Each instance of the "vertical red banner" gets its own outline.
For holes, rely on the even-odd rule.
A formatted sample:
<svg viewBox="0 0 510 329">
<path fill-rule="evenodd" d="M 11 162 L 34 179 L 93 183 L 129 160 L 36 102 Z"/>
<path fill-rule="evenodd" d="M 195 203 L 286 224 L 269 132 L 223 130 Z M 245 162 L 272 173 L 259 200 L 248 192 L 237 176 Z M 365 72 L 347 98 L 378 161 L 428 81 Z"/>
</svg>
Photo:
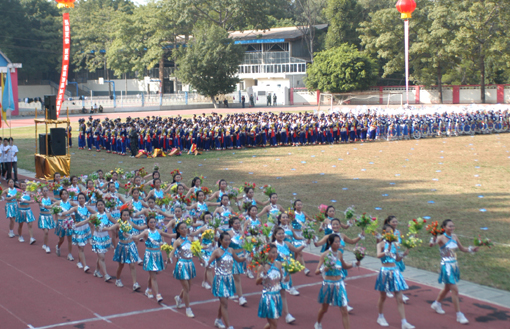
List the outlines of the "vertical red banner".
<svg viewBox="0 0 510 329">
<path fill-rule="evenodd" d="M 59 85 L 59 89 L 56 103 L 57 119 L 59 118 L 60 112 L 64 99 L 64 95 L 67 84 L 68 73 L 69 69 L 70 45 L 71 38 L 70 31 L 70 24 L 69 13 L 63 13 L 63 50 L 62 65 L 61 76 Z"/>
</svg>

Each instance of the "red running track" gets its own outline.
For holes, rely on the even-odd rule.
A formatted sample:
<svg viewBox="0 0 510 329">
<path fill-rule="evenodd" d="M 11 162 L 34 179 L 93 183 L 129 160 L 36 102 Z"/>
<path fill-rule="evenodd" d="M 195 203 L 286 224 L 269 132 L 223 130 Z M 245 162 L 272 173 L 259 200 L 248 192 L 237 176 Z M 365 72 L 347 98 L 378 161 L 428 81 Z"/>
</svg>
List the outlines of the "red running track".
<svg viewBox="0 0 510 329">
<path fill-rule="evenodd" d="M 197 266 L 197 278 L 194 279 L 190 297 L 195 318 L 191 320 L 185 316 L 184 309 L 176 310 L 172 298 L 180 292 L 180 285 L 172 276 L 173 264 L 158 276 L 159 287 L 164 298 L 163 306 L 143 295 L 148 275 L 137 265 L 138 282 L 142 285 L 141 292 L 131 292 L 132 283 L 127 266 L 122 274 L 123 288 L 116 287 L 113 281 L 109 283 L 92 276 L 96 258 L 88 245 L 86 249 L 87 264 L 92 267 L 88 275 L 76 267 L 76 260 L 72 262 L 66 260 L 67 251 L 66 242 L 62 247 L 62 258 L 55 255 L 56 236 L 50 231 L 51 254 L 46 254 L 42 249 L 42 230 L 35 229 L 36 244 L 31 245 L 7 237 L 7 223 L 2 210 L 3 225 L 0 229 L 0 279 L 2 283 L 0 298 L 0 328 L 14 329 L 35 328 L 212 328 L 219 304 L 209 291 L 200 287 L 204 268 Z M 352 328 L 379 328 L 375 321 L 377 317 L 376 304 L 379 293 L 373 290 L 376 272 L 361 268 L 350 270 L 346 283 L 350 304 L 354 309 L 350 316 Z M 418 328 L 443 328 L 448 329 L 465 327 L 455 322 L 455 313 L 450 299 L 443 304 L 446 315 L 435 314 L 429 307 L 437 295 L 437 289 L 409 281 L 410 290 L 406 294 L 411 298 L 406 307 L 407 320 Z M 319 275 L 306 277 L 301 273 L 292 277 L 300 292 L 300 296 L 288 296 L 290 312 L 298 319 L 293 325 L 286 325 L 283 319 L 279 320 L 279 328 L 313 328 L 318 308 L 317 297 L 321 281 Z M 510 310 L 462 296 L 461 301 L 462 310 L 470 321 L 469 328 L 498 329 L 510 329 Z M 248 305 L 241 307 L 233 301 L 229 301 L 229 312 L 232 325 L 236 328 L 263 328 L 265 321 L 257 317 L 260 287 L 255 285 L 253 281 L 243 276 L 242 282 Z M 385 316 L 391 328 L 401 328 L 394 298 L 386 301 Z M 341 316 L 338 309 L 331 307 L 323 322 L 323 328 L 341 328 Z M 113 250 L 107 253 L 107 268 L 110 275 L 115 275 L 116 265 L 112 260 Z M 317 255 L 305 254 L 308 268 L 314 271 L 318 259 Z M 29 240 L 27 228 L 23 227 L 25 241 Z M 76 246 L 72 252 L 77 259 Z M 145 249 L 140 245 L 140 254 Z M 0 202 L 2 209 L 5 202 Z"/>
</svg>

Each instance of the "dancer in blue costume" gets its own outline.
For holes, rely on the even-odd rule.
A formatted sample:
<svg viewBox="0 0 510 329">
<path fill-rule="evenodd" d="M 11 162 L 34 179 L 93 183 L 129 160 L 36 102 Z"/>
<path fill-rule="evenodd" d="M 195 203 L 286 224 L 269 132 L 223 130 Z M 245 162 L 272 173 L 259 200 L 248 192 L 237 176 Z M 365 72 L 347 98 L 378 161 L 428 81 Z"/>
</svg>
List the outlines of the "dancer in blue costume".
<svg viewBox="0 0 510 329">
<path fill-rule="evenodd" d="M 244 195 L 240 196 L 237 198 L 239 210 L 245 214 L 249 213 L 248 212 L 248 208 L 253 205 L 254 206 L 258 205 L 265 206 L 271 201 L 267 200 L 266 202 L 261 202 L 255 199 L 254 196 L 254 188 L 251 186 L 245 186 L 244 189 Z"/>
<path fill-rule="evenodd" d="M 202 250 L 202 259 L 207 263 L 211 255 L 215 248 L 215 241 L 217 238 L 217 233 L 216 229 L 209 225 L 212 218 L 211 212 L 206 212 L 202 213 L 201 218 L 204 224 L 200 229 L 193 231 L 190 235 L 195 237 L 195 240 L 198 236 L 201 240 Z M 204 273 L 204 279 L 202 283 L 202 287 L 206 289 L 211 289 L 213 275 L 212 277 L 213 264 L 206 267 Z M 201 235 L 207 230 L 214 230 L 214 239 L 206 239 Z"/>
<path fill-rule="evenodd" d="M 132 222 L 129 209 L 121 209 L 121 221 L 130 225 L 131 225 L 131 230 L 127 232 L 124 232 L 120 230 L 121 223 L 119 222 L 113 226 L 113 230 L 119 230 L 119 242 L 114 252 L 113 261 L 118 263 L 116 275 L 116 281 L 115 283 L 117 287 L 122 288 L 123 286 L 121 279 L 121 274 L 125 263 L 130 266 L 130 271 L 133 283 L 133 291 L 136 291 L 141 288 L 137 281 L 136 269 L 135 264 L 143 262 L 142 261 L 139 256 L 138 250 L 132 236 L 136 235 L 135 230 L 138 232 L 146 226 L 139 226 Z"/>
<path fill-rule="evenodd" d="M 297 248 L 295 248 L 291 242 L 285 240 L 285 231 L 282 227 L 276 226 L 273 232 L 272 241 L 277 247 L 278 252 L 278 256 L 277 260 L 281 262 L 285 261 L 294 256 L 291 254 L 302 251 L 306 247 L 303 245 Z M 281 298 L 282 296 L 283 311 L 286 315 L 285 320 L 287 323 L 291 323 L 295 321 L 295 318 L 289 313 L 287 300 L 286 295 L 286 291 L 290 294 L 296 296 L 300 294 L 292 285 L 292 279 L 290 274 L 283 270 L 283 272 L 285 279 L 282 283 Z"/>
<path fill-rule="evenodd" d="M 221 197 L 221 205 L 215 210 L 213 214 L 213 218 L 218 217 L 220 217 L 221 221 L 221 226 L 217 229 L 221 232 L 220 233 L 228 230 L 229 228 L 229 216 L 234 212 L 232 208 L 229 204 L 229 198 L 226 194 Z"/>
<path fill-rule="evenodd" d="M 95 194 L 92 194 L 90 198 L 89 196 L 89 192 L 93 192 L 95 189 L 94 181 L 91 179 L 87 179 L 86 182 L 86 188 L 83 192 L 86 197 L 86 204 L 92 208 L 92 209 L 97 210 L 96 203 L 97 203 L 97 199 Z"/>
<path fill-rule="evenodd" d="M 173 180 L 172 182 L 165 191 L 165 193 L 169 193 L 174 186 L 178 185 L 182 185 L 185 190 L 189 190 L 189 186 L 188 188 L 182 181 L 182 175 L 178 169 L 175 170 L 171 172 L 171 173 Z"/>
<path fill-rule="evenodd" d="M 257 273 L 256 284 L 262 285 L 263 289 L 258 308 L 258 317 L 267 319 L 267 323 L 264 327 L 264 329 L 276 329 L 278 320 L 282 315 L 283 304 L 280 292 L 282 289 L 282 281 L 284 278 L 281 262 L 277 261 L 278 253 L 276 244 L 269 244 L 268 262 L 258 267 Z"/>
<path fill-rule="evenodd" d="M 199 191 L 201 191 L 202 178 L 200 177 L 194 177 L 191 182 L 191 187 L 188 191 L 186 195 L 186 197 L 190 197 L 193 194 L 197 195 L 195 194 Z"/>
<path fill-rule="evenodd" d="M 110 235 L 109 237 L 108 231 L 113 230 L 112 222 L 112 218 L 109 213 L 105 213 L 105 204 L 103 200 L 98 200 L 97 205 L 97 213 L 96 215 L 100 222 L 98 226 L 93 226 L 94 230 L 91 241 L 92 251 L 97 254 L 96 264 L 96 268 L 93 275 L 99 278 L 104 278 L 105 282 L 111 281 L 112 277 L 108 275 L 106 268 L 105 261 L 105 253 L 112 247 Z M 91 221 L 92 217 L 88 219 Z"/>
<path fill-rule="evenodd" d="M 120 210 L 119 210 L 122 205 L 126 203 L 126 201 L 123 196 L 118 193 L 115 183 L 113 181 L 108 183 L 107 188 L 108 192 L 109 193 L 105 194 L 105 198 L 111 197 L 115 199 L 116 203 L 114 208 L 110 209 L 110 214 L 112 218 L 112 225 L 116 223 L 116 222 L 120 217 Z M 115 248 L 117 245 L 117 240 L 118 236 L 116 230 L 111 230 L 110 233 L 112 244 Z"/>
<path fill-rule="evenodd" d="M 292 241 L 295 247 L 299 247 L 301 245 L 303 237 L 302 229 L 305 224 L 307 219 L 310 220 L 312 219 L 303 211 L 303 205 L 302 201 L 298 199 L 294 201 L 293 207 L 294 209 L 294 219 L 291 223 L 293 228 L 294 234 L 298 237 Z M 296 260 L 300 262 L 305 267 L 304 274 L 307 275 L 310 271 L 306 266 L 303 257 L 303 253 L 301 252 L 296 255 Z"/>
<path fill-rule="evenodd" d="M 214 296 L 219 298 L 220 304 L 217 317 L 214 323 L 215 327 L 226 327 L 229 329 L 234 329 L 230 324 L 228 312 L 228 299 L 236 294 L 236 287 L 234 282 L 233 273 L 234 261 L 241 263 L 245 261 L 245 257 L 239 257 L 229 246 L 231 243 L 231 236 L 225 232 L 220 234 L 218 245 L 219 246 L 212 254 L 206 266 L 207 267 L 213 263 L 215 266 L 215 275 L 213 281 L 212 292 Z"/>
<path fill-rule="evenodd" d="M 153 213 L 155 214 L 155 218 L 159 216 L 161 216 L 163 222 L 166 220 L 168 220 L 173 217 L 172 216 L 162 211 L 155 203 L 155 198 L 151 196 L 150 198 L 149 196 L 147 203 L 147 207 L 142 209 L 143 210 L 134 213 L 133 217 L 138 218 L 142 216 L 148 217 L 149 213 Z M 159 223 L 160 221 L 157 220 L 159 225 L 158 225 L 160 228 L 164 226 L 164 223 Z"/>
<path fill-rule="evenodd" d="M 132 239 L 144 239 L 146 248 L 144 256 L 143 267 L 144 270 L 149 272 L 148 286 L 144 294 L 150 299 L 154 298 L 154 293 L 156 294 L 156 298 L 159 303 L 164 299 L 159 293 L 157 279 L 157 273 L 164 270 L 165 267 L 162 253 L 160 248 L 164 243 L 163 236 L 170 238 L 171 239 L 176 235 L 166 233 L 162 230 L 158 230 L 156 227 L 157 220 L 152 216 L 147 217 L 146 223 L 148 228 L 138 235 L 133 235 Z"/>
<path fill-rule="evenodd" d="M 169 258 L 171 262 L 174 255 L 178 258 L 173 274 L 174 278 L 180 281 L 182 288 L 180 295 L 174 297 L 178 308 L 182 308 L 184 302 L 186 309 L 186 316 L 193 318 L 194 315 L 190 307 L 189 293 L 191 286 L 191 281 L 196 275 L 195 267 L 192 259 L 193 255 L 191 249 L 191 243 L 187 236 L 188 230 L 187 224 L 184 221 L 176 225 L 176 240 L 174 243 L 174 248 L 170 254 Z"/>
<path fill-rule="evenodd" d="M 104 177 L 104 173 L 100 168 L 97 172 L 98 178 L 95 183 L 98 189 L 105 190 L 106 186 L 107 188 L 107 183 Z"/>
<path fill-rule="evenodd" d="M 77 201 L 77 195 L 85 189 L 79 184 L 79 180 L 78 177 L 72 175 L 70 179 L 71 185 L 67 187 L 69 193 L 70 188 L 72 190 L 74 190 L 75 194 L 72 198 L 72 201 Z"/>
<path fill-rule="evenodd" d="M 218 186 L 219 190 L 215 192 L 211 195 L 209 196 L 208 200 L 216 200 L 216 202 L 221 202 L 221 199 L 223 195 L 227 194 L 227 190 L 226 192 L 227 186 L 228 186 L 226 181 L 224 179 L 220 179 L 218 182 Z"/>
<path fill-rule="evenodd" d="M 18 233 L 19 239 L 18 237 L 19 242 L 24 242 L 22 234 L 23 223 L 27 223 L 28 228 L 30 237 L 30 243 L 31 245 L 36 242 L 35 238 L 33 237 L 33 233 L 32 224 L 35 220 L 34 214 L 30 208 L 30 204 L 34 202 L 30 193 L 26 191 L 26 183 L 22 181 L 20 185 L 21 189 L 21 196 L 18 200 L 19 204 L 18 205 L 18 216 L 16 217 L 16 221 L 18 224 Z"/>
<path fill-rule="evenodd" d="M 389 326 L 383 315 L 383 307 L 387 296 L 386 293 L 387 291 L 391 292 L 395 295 L 399 314 L 401 318 L 402 325 L 402 329 L 411 329 L 416 328 L 406 321 L 404 305 L 402 298 L 402 291 L 409 289 L 399 268 L 396 263 L 404 256 L 408 254 L 409 250 L 403 253 L 403 256 L 397 253 L 397 249 L 394 243 L 383 240 L 377 244 L 377 257 L 381 259 L 382 265 L 377 278 L 375 286 L 375 290 L 380 292 L 378 303 L 378 315 L 377 323 L 382 326 Z M 383 232 L 393 232 L 393 228 L 389 225 L 383 225 Z"/>
<path fill-rule="evenodd" d="M 259 218 L 263 218 L 262 215 L 267 214 L 267 215 L 268 220 L 271 215 L 275 218 L 281 213 L 285 212 L 285 210 L 282 206 L 277 203 L 278 201 L 278 196 L 276 193 L 272 193 L 269 198 L 270 204 L 263 208 L 261 212 L 258 215 Z"/>
<path fill-rule="evenodd" d="M 145 200 L 147 201 L 149 197 L 153 197 L 156 199 L 160 199 L 164 198 L 165 194 L 165 192 L 161 187 L 161 179 L 159 178 L 157 178 L 153 180 L 154 188 L 148 194 Z"/>
<path fill-rule="evenodd" d="M 44 234 L 43 243 L 44 243 L 42 247 L 48 254 L 51 252 L 50 248 L 48 245 L 48 234 L 50 230 L 55 228 L 55 222 L 51 213 L 52 202 L 49 196 L 49 190 L 47 186 L 43 186 L 42 189 L 42 197 L 39 205 L 40 211 L 38 222 L 38 228 L 43 230 Z"/>
<path fill-rule="evenodd" d="M 80 269 L 84 269 L 84 272 L 88 272 L 89 268 L 86 263 L 84 248 L 90 241 L 92 239 L 92 235 L 88 220 L 92 214 L 94 214 L 97 212 L 91 207 L 86 205 L 85 201 L 86 197 L 83 192 L 78 194 L 78 205 L 73 207 L 67 211 L 62 214 L 67 215 L 74 215 L 75 219 L 75 226 L 73 230 L 72 241 L 73 245 L 78 245 L 78 260 L 77 267 Z"/>
<path fill-rule="evenodd" d="M 53 183 L 59 186 L 55 188 L 54 188 L 52 192 L 53 192 L 53 198 L 56 200 L 60 200 L 60 192 L 63 188 L 61 181 L 61 177 L 60 173 L 55 173 L 54 176 Z"/>
<path fill-rule="evenodd" d="M 332 233 L 331 220 L 335 218 L 336 211 L 334 207 L 332 206 L 328 206 L 325 212 L 325 219 L 322 223 L 319 229 L 319 232 L 324 231 L 324 235 L 328 235 Z M 353 225 L 353 221 L 352 220 L 348 222 L 347 223 L 347 224 L 340 223 L 341 228 L 346 229 L 347 229 Z M 322 253 L 325 250 L 321 250 Z"/>
<path fill-rule="evenodd" d="M 140 199 L 140 189 L 135 187 L 132 191 L 132 198 L 131 203 L 133 207 L 133 212 L 136 214 L 140 213 L 145 208 L 143 207 L 148 207 L 148 205 Z M 133 234 L 139 234 L 141 231 L 135 228 L 135 226 L 142 226 L 146 225 L 145 215 L 140 215 L 138 216 L 132 216 L 131 221 L 136 225 L 134 226 L 133 227 Z"/>
<path fill-rule="evenodd" d="M 444 230 L 444 234 L 438 237 L 431 238 L 430 247 L 437 244 L 440 248 L 441 264 L 441 270 L 438 282 L 440 283 L 444 283 L 445 285 L 432 305 L 431 308 L 440 314 L 445 314 L 445 312 L 441 306 L 441 302 L 451 290 L 452 295 L 452 299 L 456 313 L 457 322 L 464 324 L 470 323 L 460 310 L 459 297 L 459 293 L 457 284 L 460 279 L 460 272 L 457 260 L 456 251 L 457 249 L 463 252 L 474 253 L 480 248 L 470 246 L 467 248 L 462 245 L 457 236 L 453 233 L 455 228 L 453 221 L 449 219 L 443 221 L 441 226 Z"/>
<path fill-rule="evenodd" d="M 317 275 L 322 274 L 323 278 L 322 286 L 318 297 L 318 301 L 321 305 L 318 313 L 317 320 L 314 326 L 315 329 L 322 329 L 322 318 L 327 311 L 330 305 L 339 307 L 342 315 L 342 320 L 344 329 L 350 329 L 350 324 L 348 310 L 348 298 L 344 282 L 345 276 L 344 274 L 347 269 L 359 266 L 360 262 L 353 261 L 352 264 L 347 264 L 343 259 L 342 240 L 340 236 L 336 234 L 330 234 L 327 239 L 326 250 L 321 256 L 315 274 Z"/>
<path fill-rule="evenodd" d="M 230 243 L 229 247 L 232 249 L 236 256 L 243 259 L 245 255 L 245 251 L 242 246 L 243 232 L 241 229 L 241 223 L 239 217 L 232 217 L 229 221 L 230 228 L 227 232 L 230 236 Z M 246 262 L 239 262 L 234 258 L 234 264 L 233 271 L 234 281 L 236 286 L 237 296 L 239 296 L 239 305 L 242 306 L 246 304 L 247 302 L 246 298 L 243 296 L 243 292 L 241 278 L 241 274 L 243 274 L 246 266 Z"/>
<path fill-rule="evenodd" d="M 60 238 L 56 247 L 56 254 L 60 257 L 61 252 L 60 248 L 62 245 L 66 237 L 68 241 L 68 253 L 67 260 L 73 261 L 74 259 L 72 255 L 72 235 L 73 231 L 72 224 L 73 220 L 70 216 L 66 215 L 62 215 L 63 213 L 57 215 L 57 221 L 54 233 Z M 67 190 L 61 190 L 59 194 L 61 200 L 54 205 L 61 207 L 64 213 L 76 205 L 69 200 L 69 195 Z"/>
<path fill-rule="evenodd" d="M 218 206 L 220 203 L 213 202 L 209 202 L 205 201 L 206 197 L 202 190 L 198 190 L 196 193 L 197 202 L 196 202 L 191 205 L 186 207 L 189 212 L 190 210 L 190 215 L 196 218 L 196 220 L 193 225 L 193 231 L 199 231 L 204 224 L 204 219 L 202 218 L 203 214 L 209 212 L 209 206 Z"/>
<path fill-rule="evenodd" d="M 9 221 L 9 232 L 8 236 L 11 238 L 15 237 L 14 228 L 15 221 L 18 216 L 18 214 L 17 191 L 14 185 L 14 179 L 9 179 L 7 183 L 9 188 L 2 192 L 2 195 L 7 201 L 5 208 L 6 217 Z"/>
<path fill-rule="evenodd" d="M 402 241 L 400 232 L 397 228 L 398 224 L 398 219 L 394 216 L 388 216 L 385 220 L 383 224 L 384 225 L 390 225 L 393 229 L 395 235 L 397 236 L 399 245 L 397 247 L 396 245 L 397 251 L 398 252 L 400 252 L 400 245 Z M 400 272 L 403 273 L 405 270 L 405 265 L 403 259 L 399 261 L 395 264 L 399 267 Z M 406 295 L 402 294 L 403 302 L 405 303 L 410 299 Z M 393 296 L 392 292 L 387 292 L 387 297 L 392 298 Z M 377 242 L 381 241 L 381 237 L 377 237 Z"/>
<path fill-rule="evenodd" d="M 256 205 L 252 205 L 248 207 L 246 219 L 243 226 L 243 232 L 248 232 L 244 234 L 251 237 L 252 233 L 250 231 L 258 232 L 254 235 L 258 235 L 260 231 L 262 228 L 262 223 L 260 219 L 257 215 L 258 213 L 258 209 Z M 251 276 L 249 277 L 252 279 L 255 277 Z"/>
</svg>

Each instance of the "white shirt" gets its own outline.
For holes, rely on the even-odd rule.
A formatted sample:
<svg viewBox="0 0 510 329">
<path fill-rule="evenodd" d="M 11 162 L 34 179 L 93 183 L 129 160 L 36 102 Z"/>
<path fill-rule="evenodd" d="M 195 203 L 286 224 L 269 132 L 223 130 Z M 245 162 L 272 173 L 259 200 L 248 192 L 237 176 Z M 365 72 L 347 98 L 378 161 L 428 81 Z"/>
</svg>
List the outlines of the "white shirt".
<svg viewBox="0 0 510 329">
<path fill-rule="evenodd" d="M 10 144 L 6 146 L 2 143 L 0 147 L 1 153 L 2 151 L 1 158 L 1 159 L 3 163 L 10 162 L 9 157 Z"/>
<path fill-rule="evenodd" d="M 9 153 L 10 162 L 17 162 L 17 154 L 19 151 L 16 145 L 12 145 L 10 150 Z"/>
</svg>

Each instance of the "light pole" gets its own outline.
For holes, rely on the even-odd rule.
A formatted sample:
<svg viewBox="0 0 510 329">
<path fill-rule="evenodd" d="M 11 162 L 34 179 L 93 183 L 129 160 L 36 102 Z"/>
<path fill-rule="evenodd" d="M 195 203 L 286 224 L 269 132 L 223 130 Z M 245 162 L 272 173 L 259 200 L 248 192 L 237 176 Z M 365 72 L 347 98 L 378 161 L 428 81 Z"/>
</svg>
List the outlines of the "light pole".
<svg viewBox="0 0 510 329">
<path fill-rule="evenodd" d="M 406 101 L 407 107 L 409 104 L 409 20 L 412 16 L 411 15 L 416 8 L 416 4 L 414 0 L 399 0 L 396 5 L 397 10 L 401 13 L 401 18 L 404 19 L 405 44 L 405 67 L 406 89 Z"/>
</svg>

